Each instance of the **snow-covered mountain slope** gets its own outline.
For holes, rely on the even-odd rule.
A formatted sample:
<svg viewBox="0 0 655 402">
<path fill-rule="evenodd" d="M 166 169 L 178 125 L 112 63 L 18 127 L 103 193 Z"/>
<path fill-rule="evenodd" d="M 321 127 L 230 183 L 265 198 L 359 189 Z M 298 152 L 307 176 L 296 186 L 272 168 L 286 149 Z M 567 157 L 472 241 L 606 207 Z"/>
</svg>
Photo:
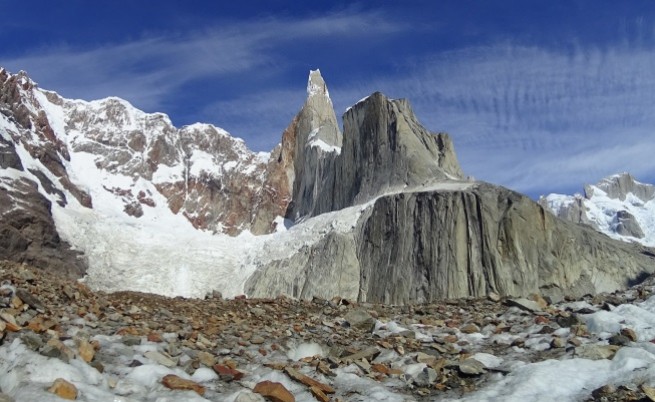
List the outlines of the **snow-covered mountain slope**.
<svg viewBox="0 0 655 402">
<path fill-rule="evenodd" d="M 343 220 L 353 219 L 351 214 L 317 220 L 291 230 L 289 235 L 271 240 L 273 236 L 256 236 L 252 234 L 284 229 L 284 216 L 290 197 L 287 168 L 293 169 L 293 154 L 283 156 L 284 147 L 278 146 L 272 154 L 251 152 L 241 140 L 214 126 L 200 123 L 176 129 L 166 115 L 144 113 L 118 97 L 88 102 L 65 99 L 55 93 L 41 89 L 23 72 L 13 75 L 2 69 L 0 75 L 0 198 L 0 232 L 11 231 L 7 248 L 19 248 L 33 240 L 34 227 L 27 227 L 28 233 L 14 233 L 25 227 L 25 219 L 41 215 L 49 237 L 42 242 L 50 244 L 57 235 L 69 242 L 50 250 L 54 254 L 71 253 L 61 265 L 77 263 L 78 267 L 70 276 L 80 275 L 87 268 L 87 282 L 99 290 L 136 290 L 168 295 L 201 297 L 217 288 L 227 296 L 242 294 L 244 282 L 260 263 L 274 256 L 284 256 L 312 242 Z M 3 256 L 30 262 L 42 267 L 51 267 L 52 261 L 41 261 L 12 255 Z M 308 84 L 311 99 L 323 96 Z M 76 260 L 79 251 L 84 257 L 84 265 Z M 295 142 L 288 140 L 285 146 L 293 147 Z"/>
<path fill-rule="evenodd" d="M 650 247 L 655 246 L 655 186 L 639 182 L 628 173 L 621 173 L 603 179 L 595 185 L 585 185 L 584 194 L 567 195 L 551 194 L 540 199 L 540 203 L 549 209 L 558 217 L 575 222 L 589 225 L 615 239 L 630 242 L 637 242 Z"/>
<path fill-rule="evenodd" d="M 61 270 L 78 277 L 86 267 L 89 281 L 104 290 L 128 289 L 200 297 L 212 289 L 220 289 L 230 296 L 241 293 L 240 284 L 246 278 L 234 271 L 243 265 L 236 262 L 248 242 L 224 234 L 213 237 L 212 232 L 247 235 L 249 229 L 267 232 L 274 222 L 253 227 L 258 212 L 284 214 L 284 208 L 258 201 L 266 194 L 265 182 L 269 155 L 250 152 L 242 141 L 211 125 L 198 124 L 176 129 L 165 114 L 144 114 L 122 99 L 112 98 L 91 102 L 63 99 L 55 93 L 42 90 L 22 72 L 14 75 L 0 69 L 0 182 L 1 192 L 0 219 L 4 257 L 33 263 L 44 268 Z M 84 253 L 84 262 L 77 260 L 78 252 Z"/>
<path fill-rule="evenodd" d="M 270 224 L 256 224 L 257 211 L 272 210 L 283 215 L 285 204 L 281 207 L 264 205 L 266 172 L 270 154 L 251 152 L 240 139 L 232 137 L 225 130 L 206 124 L 196 124 L 177 129 L 166 115 L 160 113 L 150 114 L 140 111 L 122 99 L 110 98 L 91 102 L 64 99 L 53 92 L 40 89 L 23 73 L 12 75 L 3 70 L 0 79 L 5 100 L 0 107 L 6 110 L 2 135 L 23 147 L 32 159 L 39 160 L 50 173 L 86 207 L 92 207 L 93 197 L 101 197 L 128 215 L 141 217 L 145 209 L 153 208 L 155 193 L 162 195 L 164 204 L 172 213 L 184 215 L 196 228 L 220 233 L 237 234 L 243 230 L 265 233 L 271 230 Z M 8 117 L 17 115 L 23 118 L 12 122 Z M 41 155 L 48 147 L 52 150 Z M 113 194 L 108 199 L 106 193 Z"/>
<path fill-rule="evenodd" d="M 524 196 L 490 184 L 469 182 L 461 170 L 449 135 L 431 133 L 420 124 L 407 101 L 374 93 L 347 111 L 340 131 L 326 85 L 318 71 L 309 72 L 307 101 L 282 135 L 282 142 L 269 154 L 253 154 L 244 143 L 218 128 L 202 123 L 176 129 L 166 115 L 143 113 L 117 97 L 91 102 L 64 99 L 55 93 L 41 89 L 23 73 L 12 75 L 0 68 L 0 257 L 80 276 L 86 271 L 86 282 L 94 288 L 108 291 L 131 290 L 174 296 L 201 297 L 215 289 L 229 297 L 243 293 L 270 298 L 282 293 L 301 298 L 341 296 L 356 300 L 397 304 L 427 302 L 450 297 L 482 296 L 490 292 L 518 295 L 541 292 L 555 298 L 612 290 L 626 286 L 641 273 L 655 270 L 651 252 L 608 239 L 594 231 L 543 214 L 543 209 Z M 318 139 L 330 147 L 315 146 Z"/>
</svg>

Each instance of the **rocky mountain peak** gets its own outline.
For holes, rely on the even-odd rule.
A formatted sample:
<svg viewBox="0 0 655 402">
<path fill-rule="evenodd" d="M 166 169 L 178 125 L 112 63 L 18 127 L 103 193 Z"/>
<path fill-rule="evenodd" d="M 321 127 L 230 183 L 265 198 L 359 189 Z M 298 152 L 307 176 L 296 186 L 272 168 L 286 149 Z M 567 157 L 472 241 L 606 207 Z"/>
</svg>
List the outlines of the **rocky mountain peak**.
<svg viewBox="0 0 655 402">
<path fill-rule="evenodd" d="M 366 202 L 386 192 L 409 186 L 418 186 L 445 180 L 462 180 L 464 176 L 457 161 L 452 143 L 447 133 L 433 134 L 426 130 L 418 121 L 407 101 L 390 99 L 380 92 L 375 92 L 347 110 L 344 116 L 343 140 L 336 128 L 336 119 L 326 113 L 332 110 L 331 102 L 320 104 L 320 110 L 311 95 L 296 120 L 297 132 L 300 136 L 296 148 L 293 200 L 287 213 L 288 218 L 295 220 L 345 208 L 351 205 Z M 304 134 L 309 131 L 306 150 L 302 145 Z M 326 116 L 317 127 L 314 119 L 321 115 Z M 339 136 L 334 143 L 326 133 L 332 133 Z"/>
<path fill-rule="evenodd" d="M 319 69 L 314 70 L 310 70 L 307 87 L 307 93 L 308 97 L 323 96 L 329 98 L 329 93 L 328 89 Z"/>
<path fill-rule="evenodd" d="M 630 173 L 620 173 L 602 179 L 597 184 L 584 186 L 584 195 L 578 194 L 572 196 L 553 194 L 543 197 L 539 201 L 543 206 L 549 209 L 558 217 L 578 223 L 586 224 L 603 233 L 615 239 L 630 242 L 638 242 L 647 246 L 655 246 L 655 226 L 652 218 L 655 212 L 655 186 L 637 181 Z"/>
<path fill-rule="evenodd" d="M 653 271 L 652 254 L 611 240 L 590 230 L 556 219 L 526 197 L 495 186 L 469 181 L 462 174 L 449 135 L 429 132 L 419 122 L 407 100 L 389 98 L 377 91 L 346 111 L 342 135 L 324 79 L 317 70 L 309 75 L 307 100 L 282 136 L 282 143 L 270 154 L 250 152 L 243 142 L 210 125 L 196 124 L 179 129 L 163 114 L 147 114 L 116 98 L 90 102 L 65 99 L 41 89 L 23 75 L 7 75 L 0 85 L 0 258 L 33 263 L 77 276 L 87 268 L 87 283 L 98 290 L 132 290 L 197 298 L 216 288 L 227 295 L 286 294 L 301 298 L 343 296 L 354 300 L 404 304 L 456 297 L 481 296 L 490 293 L 521 295 L 542 291 L 556 297 L 617 289 L 641 273 Z M 626 212 L 616 214 L 623 231 L 635 234 Z M 287 231 L 283 218 L 292 219 L 297 223 Z M 284 232 L 268 236 L 249 235 L 269 233 L 279 228 Z"/>
<path fill-rule="evenodd" d="M 298 148 L 303 148 L 307 146 L 314 147 L 318 147 L 324 150 L 331 150 L 332 147 L 340 148 L 342 140 L 332 102 L 329 96 L 329 92 L 326 84 L 318 69 L 310 71 L 307 88 L 307 99 L 302 109 L 299 114 L 299 124 L 300 136 L 298 139 Z"/>
<path fill-rule="evenodd" d="M 585 186 L 585 197 L 590 200 L 598 189 L 604 192 L 609 198 L 616 199 L 623 201 L 631 193 L 645 203 L 655 198 L 655 185 L 641 183 L 627 172 L 619 173 L 605 178 L 595 185 L 589 185 Z"/>
</svg>

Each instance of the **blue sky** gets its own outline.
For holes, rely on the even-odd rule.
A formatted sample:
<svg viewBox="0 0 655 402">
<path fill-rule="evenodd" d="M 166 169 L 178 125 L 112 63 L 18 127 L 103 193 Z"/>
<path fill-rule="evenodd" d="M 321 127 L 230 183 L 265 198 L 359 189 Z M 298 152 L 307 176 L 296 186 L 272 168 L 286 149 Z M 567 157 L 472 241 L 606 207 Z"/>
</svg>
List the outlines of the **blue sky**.
<svg viewBox="0 0 655 402">
<path fill-rule="evenodd" d="M 430 130 L 450 132 L 464 171 L 477 178 L 500 184 L 536 197 L 549 192 L 575 192 L 609 174 L 627 170 L 644 182 L 655 181 L 655 1 L 408 1 L 332 2 L 250 1 L 224 2 L 182 1 L 12 1 L 0 0 L 0 65 L 12 72 L 24 70 L 44 88 L 54 90 L 66 97 L 90 100 L 119 95 L 145 111 L 167 113 L 178 127 L 201 120 L 224 128 L 256 150 L 271 150 L 304 101 L 308 69 L 320 68 L 339 116 L 356 101 L 374 91 L 409 99 L 420 121 Z"/>
</svg>

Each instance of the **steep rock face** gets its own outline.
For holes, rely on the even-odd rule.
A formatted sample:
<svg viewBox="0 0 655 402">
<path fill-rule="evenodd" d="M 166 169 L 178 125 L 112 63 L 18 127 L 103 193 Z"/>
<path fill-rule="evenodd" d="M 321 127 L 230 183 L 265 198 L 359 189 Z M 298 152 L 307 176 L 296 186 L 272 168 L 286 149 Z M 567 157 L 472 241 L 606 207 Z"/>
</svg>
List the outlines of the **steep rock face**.
<svg viewBox="0 0 655 402">
<path fill-rule="evenodd" d="M 40 268 L 57 271 L 71 277 L 80 277 L 86 269 L 85 261 L 58 235 L 51 213 L 52 204 L 39 190 L 39 185 L 63 206 L 67 203 L 66 195 L 58 187 L 65 189 L 85 205 L 90 205 L 91 201 L 88 195 L 70 182 L 63 167 L 68 154 L 64 145 L 55 135 L 43 111 L 37 108 L 37 100 L 29 95 L 35 84 L 23 73 L 11 75 L 0 68 L 0 259 L 29 263 Z M 36 170 L 34 166 L 26 166 L 22 163 L 20 153 L 30 155 L 36 163 L 40 163 L 43 170 Z M 47 146 L 39 146 L 45 141 Z"/>
<path fill-rule="evenodd" d="M 10 182 L 4 178 L 0 178 L 0 234 L 0 259 L 4 259 L 29 264 L 35 267 L 60 273 L 72 278 L 77 278 L 84 274 L 86 267 L 86 262 L 79 253 L 71 250 L 70 245 L 60 238 L 51 215 L 51 203 L 39 193 L 36 183 L 24 177 L 20 177 Z"/>
<path fill-rule="evenodd" d="M 359 294 L 360 270 L 353 234 L 349 233 L 344 234 L 331 232 L 315 244 L 302 248 L 288 259 L 273 261 L 255 272 L 247 281 L 244 290 L 250 297 L 269 297 L 283 294 L 303 299 L 310 299 L 314 296 L 329 299 L 336 295 L 352 300 L 356 300 Z"/>
<path fill-rule="evenodd" d="M 377 92 L 350 108 L 344 116 L 344 131 L 342 145 L 338 146 L 338 135 L 335 145 L 323 143 L 322 147 L 313 146 L 300 158 L 296 158 L 295 180 L 292 204 L 287 214 L 289 218 L 296 220 L 340 209 L 369 200 L 386 192 L 406 187 L 446 180 L 458 180 L 464 177 L 457 160 L 452 142 L 447 134 L 432 134 L 420 125 L 406 100 L 392 100 Z M 306 127 L 302 132 L 308 132 Z"/>
<path fill-rule="evenodd" d="M 622 288 L 655 269 L 652 250 L 614 241 L 592 230 L 557 219 L 527 197 L 503 188 L 484 183 L 450 182 L 427 187 L 422 191 L 402 192 L 378 198 L 361 217 L 350 233 L 330 234 L 341 241 L 320 241 L 301 249 L 289 258 L 271 262 L 249 279 L 245 288 L 248 294 L 271 297 L 283 293 L 307 299 L 311 289 L 325 297 L 339 295 L 363 301 L 402 304 L 434 301 L 440 299 L 472 296 L 479 297 L 491 292 L 519 296 L 537 292 L 559 299 L 566 295 L 580 296 L 585 294 Z M 337 286 L 334 278 L 345 273 L 350 277 L 357 277 L 357 283 L 346 290 Z M 342 251 L 355 249 L 356 256 Z M 323 261 L 324 255 L 336 257 Z"/>
<path fill-rule="evenodd" d="M 366 294 L 359 298 L 395 304 L 449 298 L 485 295 L 492 291 L 500 294 L 519 295 L 539 292 L 558 299 L 567 294 L 577 296 L 624 287 L 644 273 L 651 273 L 655 268 L 653 258 L 640 252 L 639 248 L 615 242 L 594 231 L 556 219 L 527 197 L 503 188 L 480 183 L 464 191 L 423 192 L 383 197 L 376 201 L 369 219 L 364 224 L 358 255 L 362 265 L 360 286 Z"/>
<path fill-rule="evenodd" d="M 605 178 L 595 185 L 585 185 L 584 190 L 584 195 L 578 194 L 572 196 L 553 194 L 540 198 L 539 203 L 561 218 L 576 223 L 586 224 L 603 233 L 618 240 L 629 241 L 635 241 L 647 246 L 655 246 L 655 186 L 637 181 L 634 177 L 627 173 L 622 173 Z"/>
<path fill-rule="evenodd" d="M 655 186 L 638 182 L 633 176 L 628 173 L 621 173 L 603 179 L 595 185 L 589 185 L 585 186 L 585 198 L 589 199 L 593 198 L 595 191 L 600 190 L 606 194 L 610 198 L 625 201 L 629 193 L 644 202 L 652 201 L 655 197 Z"/>
<path fill-rule="evenodd" d="M 629 237 L 633 237 L 639 239 L 644 238 L 644 233 L 635 216 L 624 210 L 621 210 L 616 213 L 617 226 L 616 224 L 616 233 L 621 236 Z"/>
<path fill-rule="evenodd" d="M 38 165 L 33 170 L 41 172 L 44 167 L 50 180 L 62 194 L 69 193 L 83 206 L 92 208 L 92 192 L 104 198 L 103 192 L 111 194 L 126 215 L 138 218 L 155 205 L 155 193 L 163 195 L 172 213 L 185 216 L 195 228 L 235 235 L 246 229 L 258 234 L 271 232 L 275 227 L 273 221 L 276 216 L 284 216 L 290 197 L 277 189 L 282 185 L 277 172 L 284 169 L 266 153 L 254 153 L 247 148 L 242 140 L 232 137 L 222 129 L 206 124 L 196 124 L 177 129 L 166 115 L 159 113 L 149 114 L 138 110 L 122 99 L 110 98 L 91 102 L 64 99 L 55 93 L 42 90 L 22 72 L 13 76 L 2 69 L 0 73 L 0 109 L 5 119 L 0 146 L 0 159 L 3 166 L 15 165 L 21 161 L 5 151 L 9 144 L 19 144 Z M 92 157 L 92 167 L 88 163 L 76 171 L 70 166 Z M 98 184 L 97 176 L 107 178 Z M 97 171 L 92 179 L 89 169 Z"/>
<path fill-rule="evenodd" d="M 330 189 L 334 190 L 334 163 L 340 152 L 342 144 L 342 135 L 339 129 L 329 92 L 319 70 L 310 71 L 307 88 L 308 97 L 302 108 L 287 130 L 294 133 L 288 138 L 294 142 L 289 144 L 293 151 L 289 156 L 293 162 L 293 168 L 289 180 L 293 185 L 290 192 L 291 200 L 286 213 L 287 218 L 298 220 L 310 215 L 316 210 L 322 194 Z"/>
<path fill-rule="evenodd" d="M 364 301 L 400 304 L 431 301 L 446 298 L 486 295 L 490 292 L 516 296 L 539 292 L 556 298 L 619 289 L 655 270 L 652 251 L 615 242 L 592 230 L 557 219 L 528 198 L 503 188 L 464 180 L 449 137 L 444 134 L 432 135 L 419 124 L 406 101 L 389 99 L 376 92 L 348 110 L 344 116 L 344 132 L 341 146 L 322 147 L 330 152 L 315 153 L 301 142 L 317 129 L 302 111 L 291 126 L 296 145 L 291 152 L 295 158 L 293 199 L 286 216 L 313 226 L 311 217 L 361 204 L 366 210 L 349 231 L 328 230 L 325 236 L 298 249 L 288 257 L 267 262 L 246 281 L 245 291 L 252 296 L 273 297 L 281 293 L 302 298 L 318 295 L 325 297 L 339 295 Z M 566 213 L 583 221 L 586 216 L 581 202 L 570 206 Z M 345 287 L 336 277 L 358 278 L 356 285 Z M 636 231 L 628 215 L 621 214 L 625 230 Z M 622 181 L 616 188 L 634 188 Z"/>
<path fill-rule="evenodd" d="M 196 124 L 176 129 L 165 114 L 146 114 L 132 107 L 129 103 L 117 98 L 109 98 L 94 102 L 64 101 L 67 116 L 66 131 L 70 138 L 71 152 L 82 152 L 94 155 L 96 167 L 116 175 L 141 178 L 153 183 L 157 191 L 166 197 L 171 212 L 183 214 L 196 228 L 231 234 L 236 234 L 246 229 L 251 229 L 257 213 L 254 206 L 263 211 L 271 206 L 258 202 L 263 185 L 268 155 L 254 153 L 248 150 L 242 140 L 232 137 L 222 129 L 206 124 Z M 147 196 L 138 197 L 138 192 L 130 188 L 119 187 L 106 190 L 123 195 L 126 213 L 148 207 Z M 267 228 L 257 227 L 254 231 L 268 232 Z"/>
<path fill-rule="evenodd" d="M 461 180 L 464 176 L 458 163 L 450 137 L 446 134 L 433 134 L 428 132 L 417 120 L 406 99 L 392 100 L 377 92 L 349 110 L 344 116 L 344 146 L 337 164 L 337 181 L 341 187 L 334 197 L 332 209 L 338 209 L 373 198 L 390 190 L 447 180 Z"/>
<path fill-rule="evenodd" d="M 71 182 L 67 174 L 65 166 L 70 157 L 61 133 L 55 132 L 41 103 L 45 98 L 42 93 L 37 91 L 35 83 L 22 71 L 14 75 L 8 74 L 5 69 L 0 69 L 0 112 L 2 116 L 2 136 L 6 144 L 16 144 L 27 152 L 35 160 L 53 176 L 53 182 L 57 183 L 75 197 L 80 204 L 86 207 L 91 207 L 92 203 L 90 195 Z"/>
</svg>

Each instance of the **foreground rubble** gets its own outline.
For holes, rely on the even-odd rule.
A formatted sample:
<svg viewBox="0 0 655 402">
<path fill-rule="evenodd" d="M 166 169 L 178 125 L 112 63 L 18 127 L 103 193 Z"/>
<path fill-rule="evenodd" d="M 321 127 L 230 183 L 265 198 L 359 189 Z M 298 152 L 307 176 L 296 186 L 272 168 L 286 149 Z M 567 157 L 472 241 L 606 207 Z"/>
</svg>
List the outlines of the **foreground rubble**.
<svg viewBox="0 0 655 402">
<path fill-rule="evenodd" d="M 87 286 L 22 265 L 0 262 L 0 279 L 11 281 L 10 298 L 0 298 L 0 373 L 1 401 L 56 400 L 60 398 L 90 401 L 208 400 L 213 401 L 430 401 L 466 399 L 506 400 L 500 396 L 476 393 L 505 381 L 536 362 L 609 360 L 623 348 L 630 351 L 646 334 L 622 324 L 615 333 L 589 331 L 606 321 L 585 319 L 597 311 L 614 310 L 614 306 L 634 304 L 648 300 L 654 287 L 649 280 L 626 292 L 601 295 L 552 305 L 536 294 L 528 299 L 497 298 L 449 300 L 436 304 L 399 307 L 356 303 L 343 299 L 302 301 L 285 298 L 224 300 L 217 294 L 204 300 L 175 298 L 129 292 L 109 294 L 91 291 Z M 620 382 L 576 391 L 575 399 L 593 401 L 644 400 L 655 393 L 646 377 L 643 381 Z M 537 387 L 531 400 L 540 400 Z"/>
</svg>

